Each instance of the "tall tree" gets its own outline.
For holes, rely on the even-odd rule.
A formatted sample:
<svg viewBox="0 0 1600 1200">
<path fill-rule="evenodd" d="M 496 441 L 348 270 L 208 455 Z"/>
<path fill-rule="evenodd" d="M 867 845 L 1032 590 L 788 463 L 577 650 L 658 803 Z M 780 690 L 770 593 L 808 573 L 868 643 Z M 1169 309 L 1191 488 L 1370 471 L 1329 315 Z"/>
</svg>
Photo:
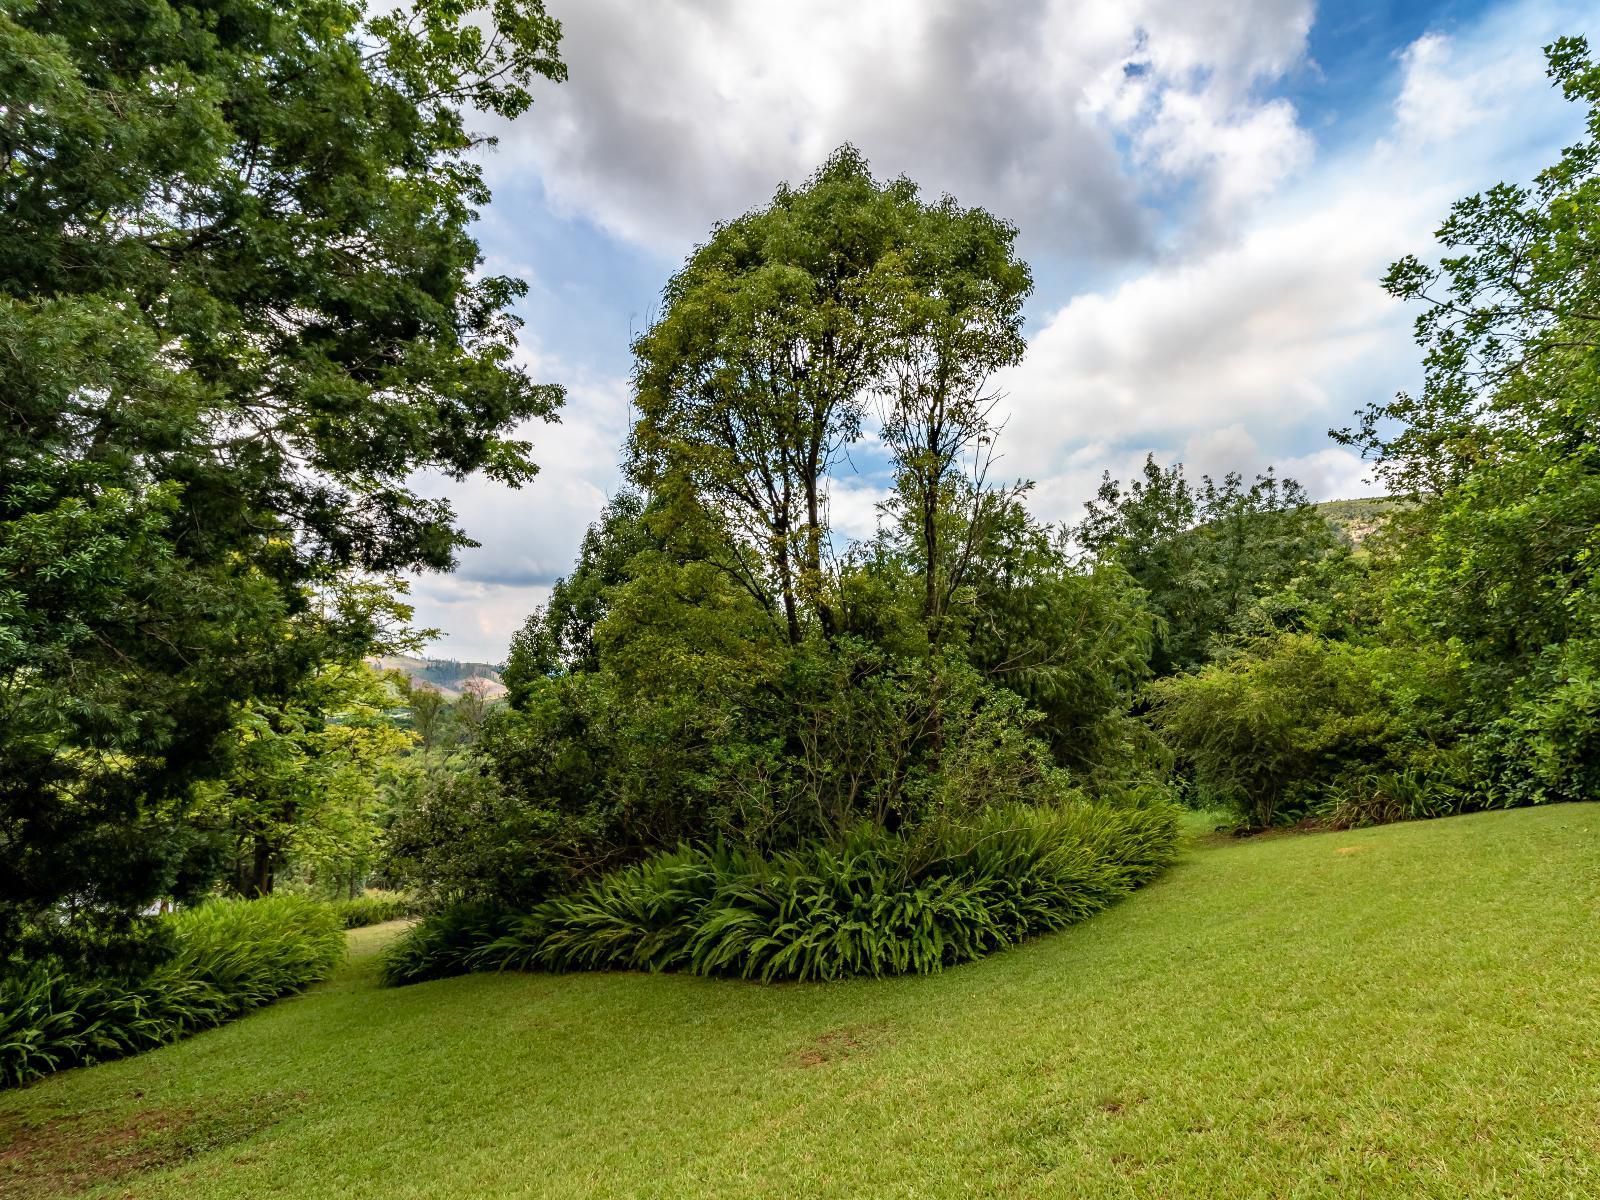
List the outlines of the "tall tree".
<svg viewBox="0 0 1600 1200">
<path fill-rule="evenodd" d="M 948 511 L 969 494 L 957 486 L 966 455 L 994 436 L 985 384 L 992 372 L 1021 358 L 1021 306 L 1032 287 L 1028 267 L 1014 256 L 1015 228 L 981 209 L 962 209 L 952 198 L 926 204 L 908 179 L 878 182 L 859 153 L 847 145 L 834 153 L 800 189 L 781 187 L 770 205 L 719 227 L 666 287 L 662 317 L 634 344 L 640 419 L 630 449 L 635 479 L 660 496 L 681 483 L 730 523 L 729 551 L 755 547 L 758 561 L 735 560 L 730 568 L 762 602 L 781 617 L 791 642 L 799 642 L 808 615 L 829 638 L 838 628 L 823 561 L 829 540 L 825 507 L 828 476 L 841 451 L 858 437 L 872 395 L 882 400 L 883 432 L 894 456 L 903 507 L 922 553 L 926 617 L 934 622 L 951 583 L 943 535 Z"/>
<path fill-rule="evenodd" d="M 892 311 L 893 331 L 884 365 L 882 435 L 893 456 L 897 475 L 896 501 L 918 547 L 923 581 L 923 617 L 935 641 L 952 594 L 967 583 L 983 522 L 1004 507 L 988 492 L 985 479 L 998 429 L 991 416 L 999 397 L 986 389 L 993 372 L 1020 361 L 1026 347 L 1020 310 L 1033 285 L 1028 267 L 1013 255 L 1016 227 L 978 208 L 964 209 L 949 197 L 919 213 L 902 254 L 901 288 Z"/>
<path fill-rule="evenodd" d="M 359 655 L 377 633 L 362 605 L 323 610 L 312 598 L 349 572 L 447 568 L 466 539 L 446 503 L 419 498 L 407 483 L 419 468 L 521 483 L 536 469 L 510 427 L 555 412 L 561 391 L 533 383 L 513 361 L 519 281 L 476 273 L 481 258 L 468 226 L 487 195 L 464 113 L 520 114 L 536 78 L 560 79 L 559 28 L 536 0 L 419 0 L 365 19 L 362 5 L 344 0 L 67 2 L 0 9 L 0 318 L 0 646 L 0 943 L 59 904 L 115 923 L 175 884 L 185 859 L 179 811 L 190 784 L 220 770 L 218 743 L 242 701 L 286 696 L 322 662 Z"/>
<path fill-rule="evenodd" d="M 840 451 L 859 435 L 868 391 L 881 374 L 902 244 L 918 212 L 915 186 L 905 179 L 879 184 L 858 152 L 847 146 L 835 152 L 802 188 L 780 187 L 771 204 L 719 227 L 665 288 L 662 316 L 634 345 L 639 415 L 629 450 L 633 473 L 643 487 L 660 492 L 679 479 L 730 521 L 730 550 L 754 546 L 760 561 L 733 560 L 729 570 L 782 621 L 792 642 L 801 640 L 803 612 L 809 612 L 830 637 L 836 625 L 822 570 L 827 538 L 826 481 Z"/>
</svg>

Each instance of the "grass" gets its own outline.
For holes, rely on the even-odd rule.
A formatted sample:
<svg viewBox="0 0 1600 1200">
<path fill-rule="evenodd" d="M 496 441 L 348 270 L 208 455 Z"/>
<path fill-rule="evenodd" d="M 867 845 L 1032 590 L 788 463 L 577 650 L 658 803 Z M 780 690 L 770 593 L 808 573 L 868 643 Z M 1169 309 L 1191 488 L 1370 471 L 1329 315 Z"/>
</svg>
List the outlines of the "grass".
<svg viewBox="0 0 1600 1200">
<path fill-rule="evenodd" d="M 391 990 L 376 989 L 376 952 L 394 926 L 352 932 L 352 961 L 328 984 L 229 1026 L 130 1060 L 63 1074 L 0 1098 L 0 1194 L 19 1200 L 60 1195 L 317 1198 L 650 1196 L 1457 1197 L 1600 1195 L 1600 805 L 1568 805 L 1347 832 L 1244 840 L 1198 836 L 1167 877 L 1085 924 L 939 976 L 781 987 L 670 975 L 479 975 Z"/>
</svg>

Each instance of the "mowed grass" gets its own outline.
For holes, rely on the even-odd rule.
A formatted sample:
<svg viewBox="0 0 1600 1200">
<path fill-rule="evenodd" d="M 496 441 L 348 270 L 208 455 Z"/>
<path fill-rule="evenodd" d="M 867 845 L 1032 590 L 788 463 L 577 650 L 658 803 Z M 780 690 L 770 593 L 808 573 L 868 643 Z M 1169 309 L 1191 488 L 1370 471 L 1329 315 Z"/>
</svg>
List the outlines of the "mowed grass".
<svg viewBox="0 0 1600 1200">
<path fill-rule="evenodd" d="M 354 932 L 352 962 L 328 985 L 226 1027 L 135 1059 L 66 1074 L 0 1097 L 0 1196 L 385 1198 L 515 1196 L 1585 1197 L 1600 1194 L 1600 805 L 1570 805 L 1349 832 L 1238 841 L 1197 836 L 1168 877 L 1082 926 L 937 977 L 769 987 L 664 975 L 478 976 L 389 991 L 375 987 L 375 954 L 393 926 Z"/>
</svg>

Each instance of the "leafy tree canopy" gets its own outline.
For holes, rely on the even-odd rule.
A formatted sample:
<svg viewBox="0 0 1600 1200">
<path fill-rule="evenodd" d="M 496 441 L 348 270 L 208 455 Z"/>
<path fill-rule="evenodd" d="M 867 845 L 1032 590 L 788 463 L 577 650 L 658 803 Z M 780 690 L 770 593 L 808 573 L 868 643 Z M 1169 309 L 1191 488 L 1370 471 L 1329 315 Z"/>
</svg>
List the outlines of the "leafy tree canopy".
<svg viewBox="0 0 1600 1200">
<path fill-rule="evenodd" d="M 1246 487 L 1240 475 L 1229 473 L 1220 483 L 1205 475 L 1196 487 L 1185 478 L 1181 464 L 1164 468 L 1148 455 L 1142 477 L 1126 487 L 1107 475 L 1074 535 L 1078 543 L 1098 559 L 1119 563 L 1148 594 L 1150 605 L 1163 624 L 1151 665 L 1158 675 L 1192 669 L 1209 660 L 1215 640 L 1233 630 L 1255 600 L 1285 587 L 1294 577 L 1332 549 L 1337 538 L 1296 481 L 1268 472 Z"/>
<path fill-rule="evenodd" d="M 466 539 L 446 503 L 419 498 L 406 483 L 419 468 L 523 482 L 534 472 L 527 445 L 508 433 L 518 421 L 552 416 L 562 393 L 531 381 L 513 359 L 519 281 L 476 273 L 481 258 L 468 226 L 487 195 L 465 120 L 474 109 L 511 117 L 528 108 L 537 79 L 560 80 L 559 27 L 536 0 L 419 0 L 365 20 L 362 6 L 337 0 L 95 3 L 7 4 L 0 23 L 0 375 L 0 852 L 9 866 L 0 893 L 0 938 L 59 901 L 111 919 L 172 888 L 186 860 L 176 812 L 190 784 L 221 770 L 217 740 L 251 697 L 286 696 L 321 663 L 354 657 L 382 637 L 371 605 L 338 599 L 349 573 L 447 568 Z"/>
</svg>

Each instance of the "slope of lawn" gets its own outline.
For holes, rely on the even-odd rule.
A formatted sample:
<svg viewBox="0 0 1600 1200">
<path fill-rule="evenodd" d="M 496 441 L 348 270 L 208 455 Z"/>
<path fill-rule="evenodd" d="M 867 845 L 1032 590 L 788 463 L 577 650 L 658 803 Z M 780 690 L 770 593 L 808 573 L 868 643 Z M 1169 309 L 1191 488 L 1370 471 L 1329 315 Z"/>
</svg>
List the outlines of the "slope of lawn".
<svg viewBox="0 0 1600 1200">
<path fill-rule="evenodd" d="M 674 976 L 478 976 L 386 991 L 374 987 L 376 949 L 395 927 L 356 931 L 351 962 L 330 984 L 229 1026 L 138 1058 L 69 1073 L 0 1097 L 0 1196 L 372 1198 L 502 1196 L 1240 1196 L 1571 1197 L 1600 1195 L 1600 805 L 1569 805 L 1351 832 L 1245 840 L 1198 836 L 1168 877 L 1082 926 L 936 977 L 775 988 Z"/>
</svg>

